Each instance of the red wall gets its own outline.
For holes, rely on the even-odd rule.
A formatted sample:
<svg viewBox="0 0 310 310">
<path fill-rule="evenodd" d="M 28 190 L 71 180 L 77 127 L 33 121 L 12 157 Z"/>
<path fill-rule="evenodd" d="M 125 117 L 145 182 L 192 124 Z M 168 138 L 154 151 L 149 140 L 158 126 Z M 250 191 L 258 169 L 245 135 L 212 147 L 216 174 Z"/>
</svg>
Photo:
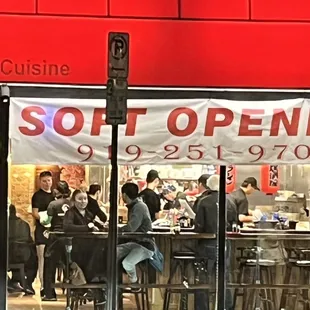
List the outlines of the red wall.
<svg viewBox="0 0 310 310">
<path fill-rule="evenodd" d="M 0 54 L 0 81 L 69 83 L 88 84 L 104 84 L 107 78 L 106 73 L 107 54 L 106 49 L 108 32 L 113 31 L 129 32 L 131 36 L 130 61 L 130 84 L 142 86 L 189 86 L 212 87 L 310 88 L 310 2 L 305 0 L 160 0 L 26 0 L 0 1 L 0 25 L 3 30 Z M 26 70 L 21 71 L 21 64 L 26 64 Z M 52 66 L 47 68 L 48 73 L 44 71 L 43 65 Z M 17 64 L 17 73 L 13 65 Z"/>
</svg>

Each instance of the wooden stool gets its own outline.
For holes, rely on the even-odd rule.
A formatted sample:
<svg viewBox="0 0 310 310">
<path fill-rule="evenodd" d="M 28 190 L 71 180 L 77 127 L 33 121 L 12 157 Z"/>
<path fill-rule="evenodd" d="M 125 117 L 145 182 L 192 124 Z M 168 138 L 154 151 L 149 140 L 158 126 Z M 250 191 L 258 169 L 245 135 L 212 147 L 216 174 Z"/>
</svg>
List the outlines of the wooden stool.
<svg viewBox="0 0 310 310">
<path fill-rule="evenodd" d="M 236 289 L 234 295 L 234 308 L 236 304 L 237 297 L 242 297 L 242 310 L 251 310 L 256 308 L 255 304 L 258 297 L 262 302 L 262 307 L 259 309 L 270 310 L 277 310 L 277 300 L 276 291 L 272 289 L 260 289 L 260 297 L 257 296 L 257 290 L 253 289 L 249 293 L 247 289 L 243 288 L 241 292 L 240 289 Z M 258 263 L 259 265 L 259 275 L 255 269 L 254 276 L 250 282 L 260 284 L 266 283 L 271 284 L 272 280 L 271 268 L 275 266 L 275 261 L 263 259 L 259 259 Z M 240 272 L 237 281 L 238 283 L 243 284 L 244 278 L 244 272 L 246 268 L 257 268 L 257 259 L 244 259 L 240 264 Z"/>
<path fill-rule="evenodd" d="M 170 276 L 167 284 L 171 284 L 174 277 L 180 268 L 182 282 L 186 288 L 188 284 L 187 270 L 190 265 L 194 268 L 194 264 L 196 260 L 195 252 L 185 251 L 187 252 L 174 252 L 172 256 L 170 268 Z M 171 294 L 181 294 L 181 302 L 180 309 L 187 309 L 188 305 L 188 293 L 194 293 L 194 291 L 191 292 L 178 289 L 166 289 L 165 292 L 163 310 L 169 310 L 170 300 Z"/>
<path fill-rule="evenodd" d="M 303 289 L 299 290 L 289 291 L 289 289 L 284 289 L 282 292 L 280 304 L 279 309 L 289 310 L 293 310 L 298 309 L 299 303 L 303 303 L 303 310 L 310 310 L 310 306 L 309 289 Z M 305 285 L 310 284 L 310 260 L 299 260 L 295 259 L 288 263 L 286 269 L 284 283 L 286 284 L 290 284 L 291 276 L 293 269 L 299 269 L 297 280 L 296 279 L 297 284 Z M 293 298 L 293 307 L 289 309 L 287 305 L 289 300 L 288 299 L 289 297 Z M 304 251 L 310 251 L 310 250 L 301 250 Z"/>
<path fill-rule="evenodd" d="M 130 289 L 125 289 L 124 288 L 123 293 L 127 293 L 135 295 L 135 299 L 137 310 L 150 310 L 149 289 L 142 286 L 141 290 L 137 291 L 138 292 L 133 291 L 129 288 Z M 148 284 L 148 271 L 149 265 L 148 260 L 144 260 L 146 261 L 140 262 L 137 266 L 137 267 L 139 271 L 141 279 L 140 284 L 144 285 Z M 140 299 L 141 297 L 141 301 L 140 303 Z"/>
</svg>

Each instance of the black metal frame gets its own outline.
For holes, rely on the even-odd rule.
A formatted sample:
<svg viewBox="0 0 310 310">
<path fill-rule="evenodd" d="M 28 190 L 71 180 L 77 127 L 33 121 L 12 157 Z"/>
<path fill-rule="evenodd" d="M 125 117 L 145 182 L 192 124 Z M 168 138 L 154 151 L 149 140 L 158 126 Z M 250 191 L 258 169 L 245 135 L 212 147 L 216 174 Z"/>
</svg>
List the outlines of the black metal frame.
<svg viewBox="0 0 310 310">
<path fill-rule="evenodd" d="M 8 252 L 8 200 L 7 202 L 8 194 L 8 165 L 9 143 L 9 115 L 10 95 L 9 90 L 7 86 L 0 86 L 0 242 L 1 246 L 0 257 L 0 309 L 6 309 L 7 301 L 7 270 L 8 264 L 7 260 Z"/>
<path fill-rule="evenodd" d="M 265 90 L 260 91 L 256 90 L 246 89 L 240 91 L 232 89 L 228 91 L 218 90 L 197 90 L 193 89 L 189 90 L 185 88 L 181 90 L 165 89 L 155 90 L 157 89 L 128 89 L 128 99 L 191 99 L 206 98 L 221 99 L 245 101 L 256 101 L 279 100 L 302 98 L 310 98 L 310 90 L 307 92 L 293 90 L 289 91 L 271 91 Z M 32 86 L 26 84 L 22 86 L 10 86 L 11 97 L 52 98 L 98 99 L 106 99 L 106 89 L 104 88 L 87 86 L 75 87 L 64 87 Z"/>
<path fill-rule="evenodd" d="M 2 93 L 0 104 L 0 199 L 1 210 L 0 217 L 1 222 L 0 231 L 0 242 L 1 246 L 0 257 L 0 309 L 6 309 L 7 265 L 8 226 L 7 221 L 8 216 L 7 209 L 8 173 L 8 164 L 7 160 L 8 154 L 9 96 Z M 215 98 L 220 99 L 257 101 L 290 99 L 302 97 L 303 98 L 310 98 L 310 93 L 306 92 L 292 92 L 278 91 L 280 92 L 247 90 L 241 91 L 234 90 L 230 91 L 209 91 L 187 90 L 145 90 L 128 90 L 128 99 L 179 99 L 202 98 Z M 54 98 L 106 99 L 106 89 L 83 88 L 51 87 L 16 86 L 10 86 L 11 97 Z M 225 310 L 225 259 L 226 225 L 226 207 L 225 203 L 226 179 L 226 167 L 221 165 L 220 174 L 220 184 L 218 234 L 218 279 L 217 283 L 218 301 L 218 310 Z M 116 246 L 114 251 L 109 256 L 108 263 L 111 269 L 110 278 L 114 273 L 116 276 Z M 112 310 L 117 309 L 117 297 L 113 302 L 109 304 L 108 310 Z M 117 204 L 117 191 L 112 193 L 114 204 Z M 112 140 L 117 136 L 117 129 L 112 130 Z M 114 159 L 112 163 L 112 168 L 117 170 L 117 163 Z M 114 182 L 112 188 L 117 188 L 117 178 L 114 178 Z M 116 245 L 113 241 L 118 235 L 111 237 L 111 244 Z M 110 223 L 117 223 L 117 218 L 112 218 Z M 117 154 L 117 145 L 116 148 L 112 149 L 112 153 Z M 3 104 L 3 98 L 7 98 L 7 104 Z M 115 283 L 114 275 L 112 279 L 107 279 Z M 8 89 L 2 87 L 3 92 Z M 116 228 L 111 230 L 117 232 Z"/>
</svg>

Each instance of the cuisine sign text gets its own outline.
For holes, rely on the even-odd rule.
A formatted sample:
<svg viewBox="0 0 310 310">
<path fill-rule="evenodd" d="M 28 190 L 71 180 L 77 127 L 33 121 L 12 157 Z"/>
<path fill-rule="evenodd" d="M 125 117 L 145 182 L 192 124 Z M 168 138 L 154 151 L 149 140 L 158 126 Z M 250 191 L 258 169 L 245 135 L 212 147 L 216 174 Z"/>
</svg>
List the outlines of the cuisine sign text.
<svg viewBox="0 0 310 310">
<path fill-rule="evenodd" d="M 119 145 L 119 164 L 134 163 L 138 164 L 193 163 L 219 164 L 304 163 L 310 162 L 310 101 L 306 99 L 298 99 L 266 102 L 217 100 L 213 99 L 192 99 L 188 100 L 128 100 L 128 124 L 120 126 Z M 105 100 L 12 98 L 11 119 L 12 162 L 20 164 L 70 164 L 79 163 L 108 164 L 110 159 L 111 128 L 105 122 Z"/>
</svg>

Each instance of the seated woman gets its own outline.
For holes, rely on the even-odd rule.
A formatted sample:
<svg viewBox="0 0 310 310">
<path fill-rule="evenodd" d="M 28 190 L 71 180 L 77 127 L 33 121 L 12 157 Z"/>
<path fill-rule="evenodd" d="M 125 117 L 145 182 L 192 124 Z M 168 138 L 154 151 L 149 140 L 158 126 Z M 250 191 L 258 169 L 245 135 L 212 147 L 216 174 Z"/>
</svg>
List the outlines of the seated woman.
<svg viewBox="0 0 310 310">
<path fill-rule="evenodd" d="M 55 277 L 57 265 L 61 261 L 65 262 L 65 249 L 64 244 L 62 239 L 53 235 L 48 235 L 48 242 L 44 252 L 44 291 L 45 295 L 41 301 L 55 301 L 57 300 L 55 291 L 52 287 L 55 282 Z M 45 226 L 51 224 L 50 231 L 54 232 L 57 231 L 63 231 L 63 222 L 64 216 L 67 211 L 70 207 L 70 202 L 69 198 L 71 194 L 68 183 L 64 181 L 60 181 L 54 191 L 56 199 L 50 203 L 47 209 L 47 219 L 40 223 Z"/>
<path fill-rule="evenodd" d="M 72 207 L 66 212 L 64 220 L 64 232 L 72 232 L 81 233 L 80 236 L 73 238 L 72 255 L 72 259 L 82 270 L 86 278 L 87 282 L 95 282 L 105 277 L 106 267 L 106 255 L 104 252 L 106 245 L 104 239 L 89 238 L 83 238 L 83 233 L 92 232 L 97 232 L 103 227 L 98 223 L 94 221 L 94 215 L 87 210 L 88 199 L 87 194 L 84 190 L 75 190 L 71 198 L 71 203 Z"/>
</svg>

